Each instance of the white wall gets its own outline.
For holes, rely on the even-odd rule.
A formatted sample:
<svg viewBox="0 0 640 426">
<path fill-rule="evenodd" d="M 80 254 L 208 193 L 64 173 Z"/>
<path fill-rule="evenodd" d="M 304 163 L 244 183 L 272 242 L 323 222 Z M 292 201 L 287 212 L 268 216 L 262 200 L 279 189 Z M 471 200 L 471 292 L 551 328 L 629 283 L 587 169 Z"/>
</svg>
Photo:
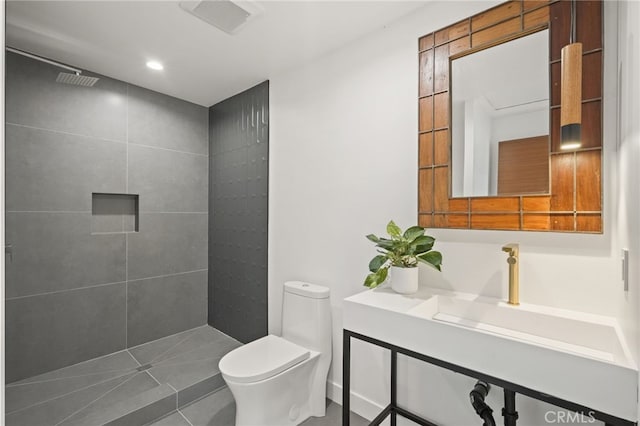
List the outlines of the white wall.
<svg viewBox="0 0 640 426">
<path fill-rule="evenodd" d="M 491 121 L 490 114 L 493 110 L 485 98 L 479 98 L 474 101 L 473 113 L 474 117 L 474 135 L 471 142 L 474 146 L 474 155 L 472 160 L 473 164 L 471 196 L 476 195 L 482 196 L 488 194 L 489 188 L 490 149 L 491 129 Z"/>
<path fill-rule="evenodd" d="M 617 157 L 619 166 L 618 185 L 619 191 L 616 205 L 618 229 L 618 233 L 621 247 L 629 249 L 631 261 L 629 271 L 631 290 L 628 297 L 637 300 L 640 296 L 640 184 L 640 123 L 638 119 L 640 115 L 640 85 L 639 81 L 640 69 L 639 53 L 640 49 L 640 3 L 636 1 L 629 1 L 620 3 L 618 20 L 619 34 L 618 58 L 619 63 L 618 70 L 620 74 L 620 108 L 619 121 L 616 122 L 619 135 L 619 143 Z M 637 343 L 640 345 L 640 337 Z"/>
<path fill-rule="evenodd" d="M 464 127 L 464 135 L 457 139 L 452 139 L 452 157 L 456 158 L 460 155 L 455 151 L 462 150 L 463 158 L 462 162 L 453 163 L 453 174 L 452 179 L 455 183 L 458 174 L 462 173 L 463 187 L 461 192 L 455 185 L 452 189 L 452 197 L 459 197 L 484 196 L 489 195 L 491 129 L 491 114 L 493 110 L 491 106 L 483 96 L 464 101 L 463 117 Z"/>
<path fill-rule="evenodd" d="M 463 188 L 462 193 L 458 193 L 453 187 L 452 196 L 456 197 L 473 196 L 473 192 L 475 157 L 475 128 L 477 127 L 478 117 L 475 116 L 475 102 L 467 100 L 464 104 L 464 124 L 463 149 L 464 155 L 462 164 L 462 168 L 454 168 L 453 175 L 455 176 L 459 171 L 463 173 Z M 481 145 L 481 141 L 478 141 L 478 145 Z"/>
<path fill-rule="evenodd" d="M 328 381 L 339 386 L 341 382 L 341 314 L 343 298 L 362 290 L 368 262 L 376 252 L 364 236 L 370 232 L 382 233 L 389 218 L 405 227 L 416 222 L 417 199 L 417 38 L 499 2 L 436 2 L 404 19 L 316 61 L 286 73 L 271 77 L 269 319 L 271 332 L 279 333 L 283 281 L 299 279 L 330 286 L 332 293 L 334 340 L 334 364 Z M 622 172 L 636 173 L 635 180 L 617 176 L 615 133 L 615 34 L 606 36 L 605 129 L 605 231 L 603 235 L 576 235 L 551 233 L 453 230 L 430 230 L 445 258 L 442 275 L 425 267 L 420 271 L 423 284 L 501 297 L 507 294 L 507 264 L 499 246 L 510 241 L 521 243 L 521 299 L 527 302 L 616 316 L 622 319 L 635 348 L 638 271 L 635 262 L 632 293 L 624 293 L 620 279 L 619 250 L 623 241 L 638 254 L 638 162 L 637 123 L 626 139 L 630 156 L 620 165 Z M 444 425 L 479 425 L 466 397 L 473 384 L 473 380 L 418 363 L 400 361 L 400 402 Z M 370 417 L 374 406 L 388 403 L 388 355 L 367 345 L 354 343 L 352 375 L 354 409 Z M 519 396 L 520 426 L 540 425 L 548 407 Z M 627 98 L 629 123 L 638 115 L 638 95 Z M 615 29 L 615 4 L 607 3 L 607 29 Z M 490 398 L 498 418 L 502 393 L 493 391 Z M 637 55 L 629 69 L 638 74 Z M 338 386 L 331 386 L 336 398 L 340 398 Z M 637 50 L 637 37 L 630 48 Z"/>
</svg>

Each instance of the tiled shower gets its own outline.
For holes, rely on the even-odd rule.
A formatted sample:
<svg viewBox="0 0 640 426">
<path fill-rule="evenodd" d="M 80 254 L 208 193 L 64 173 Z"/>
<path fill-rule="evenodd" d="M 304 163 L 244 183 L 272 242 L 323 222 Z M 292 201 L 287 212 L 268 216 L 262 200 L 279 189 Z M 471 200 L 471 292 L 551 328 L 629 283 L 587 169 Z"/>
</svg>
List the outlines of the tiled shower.
<svg viewBox="0 0 640 426">
<path fill-rule="evenodd" d="M 266 334 L 266 235 L 268 136 L 257 149 L 244 139 L 240 141 L 238 167 L 227 167 L 209 177 L 210 144 L 215 147 L 222 139 L 210 138 L 210 109 L 103 76 L 93 88 L 56 83 L 58 68 L 14 54 L 6 55 L 6 230 L 7 234 L 6 325 L 7 423 L 16 425 L 108 423 L 143 424 L 212 392 L 224 384 L 217 368 L 218 360 L 248 335 L 254 338 Z M 246 271 L 224 270 L 225 262 L 218 262 L 219 280 L 211 272 L 208 235 L 216 220 L 211 235 L 242 229 L 241 235 L 259 234 L 261 243 L 256 246 L 249 240 L 231 235 L 224 242 L 233 247 L 249 246 L 255 256 Z M 210 311 L 214 292 L 218 303 L 235 313 L 244 308 L 245 295 L 252 304 L 251 323 L 240 330 L 227 327 L 225 334 L 205 324 L 216 322 Z M 268 134 L 265 97 L 260 110 L 239 102 L 239 135 L 252 133 L 260 122 L 261 135 Z M 226 191 L 217 199 L 216 210 L 209 211 L 209 187 Z M 221 220 L 227 213 L 235 216 L 231 222 Z M 254 199 L 252 205 L 238 200 Z"/>
<path fill-rule="evenodd" d="M 7 62 L 7 242 L 13 253 L 7 261 L 7 380 L 11 382 L 173 334 L 206 323 L 208 191 L 208 109 L 104 77 L 92 88 L 56 83 L 57 68 L 10 53 Z M 139 196 L 139 232 L 122 229 L 105 222 L 123 223 L 123 215 L 105 210 L 92 211 L 93 194 L 130 194 Z M 103 196 L 103 205 L 111 201 Z"/>
</svg>

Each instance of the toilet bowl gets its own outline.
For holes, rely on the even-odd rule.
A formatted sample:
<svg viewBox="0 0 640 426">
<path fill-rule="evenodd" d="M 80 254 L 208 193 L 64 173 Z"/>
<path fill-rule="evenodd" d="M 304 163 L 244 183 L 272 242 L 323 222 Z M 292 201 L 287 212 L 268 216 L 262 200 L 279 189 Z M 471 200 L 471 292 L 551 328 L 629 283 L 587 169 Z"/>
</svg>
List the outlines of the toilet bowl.
<svg viewBox="0 0 640 426">
<path fill-rule="evenodd" d="M 268 335 L 229 352 L 220 361 L 219 368 L 236 402 L 236 426 L 291 426 L 299 424 L 311 416 L 321 417 L 325 415 L 326 381 L 331 358 L 331 320 L 328 288 L 303 282 L 286 282 L 284 288 L 284 296 L 282 318 L 282 336 Z"/>
</svg>

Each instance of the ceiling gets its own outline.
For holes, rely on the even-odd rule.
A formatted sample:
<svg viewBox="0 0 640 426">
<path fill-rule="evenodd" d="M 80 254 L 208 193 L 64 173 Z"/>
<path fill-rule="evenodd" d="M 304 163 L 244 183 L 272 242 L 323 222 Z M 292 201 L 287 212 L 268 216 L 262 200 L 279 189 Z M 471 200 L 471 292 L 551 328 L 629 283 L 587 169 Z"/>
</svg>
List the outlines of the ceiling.
<svg viewBox="0 0 640 426">
<path fill-rule="evenodd" d="M 176 1 L 7 1 L 6 43 L 10 46 L 206 106 L 214 104 L 271 77 L 277 73 L 309 61 L 378 29 L 424 5 L 428 1 L 263 1 L 258 4 L 265 11 L 233 37 L 183 11 Z M 144 64 L 151 59 L 163 62 L 164 70 L 159 72 L 148 69 Z"/>
</svg>

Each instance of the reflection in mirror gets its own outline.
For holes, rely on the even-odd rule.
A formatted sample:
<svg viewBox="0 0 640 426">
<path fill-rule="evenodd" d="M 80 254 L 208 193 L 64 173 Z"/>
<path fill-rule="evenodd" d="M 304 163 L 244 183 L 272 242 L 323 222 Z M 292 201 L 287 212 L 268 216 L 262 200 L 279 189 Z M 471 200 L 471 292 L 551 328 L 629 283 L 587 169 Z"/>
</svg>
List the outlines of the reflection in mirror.
<svg viewBox="0 0 640 426">
<path fill-rule="evenodd" d="M 544 30 L 455 59 L 451 61 L 451 160 L 452 166 L 451 185 L 452 197 L 466 197 L 531 194 L 545 194 L 549 192 L 549 30 Z"/>
</svg>

